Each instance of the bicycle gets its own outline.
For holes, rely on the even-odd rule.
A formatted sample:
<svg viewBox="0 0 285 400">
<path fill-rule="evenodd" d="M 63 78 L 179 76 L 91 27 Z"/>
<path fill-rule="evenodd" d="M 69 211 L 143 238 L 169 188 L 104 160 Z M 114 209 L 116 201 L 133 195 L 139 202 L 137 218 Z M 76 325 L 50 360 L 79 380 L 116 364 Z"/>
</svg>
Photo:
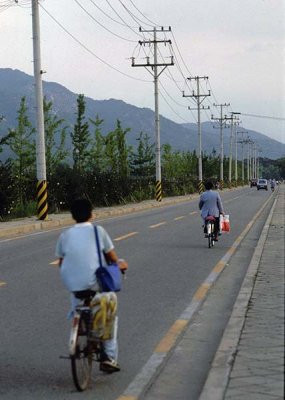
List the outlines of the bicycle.
<svg viewBox="0 0 285 400">
<path fill-rule="evenodd" d="M 205 228 L 204 233 L 205 231 L 205 236 L 208 240 L 208 247 L 210 248 L 214 246 L 215 242 L 215 217 L 211 216 L 207 216 L 205 220 Z"/>
<path fill-rule="evenodd" d="M 73 294 L 76 298 L 83 301 L 75 307 L 69 341 L 69 357 L 71 361 L 71 366 L 73 381 L 78 391 L 83 392 L 89 385 L 91 380 L 92 364 L 93 361 L 100 362 L 104 353 L 103 350 L 102 342 L 110 333 L 110 329 L 106 326 L 107 314 L 106 299 L 115 301 L 115 306 L 117 306 L 117 299 L 115 293 L 97 293 L 91 290 L 84 290 Z M 114 315 L 116 310 L 115 308 Z"/>
</svg>

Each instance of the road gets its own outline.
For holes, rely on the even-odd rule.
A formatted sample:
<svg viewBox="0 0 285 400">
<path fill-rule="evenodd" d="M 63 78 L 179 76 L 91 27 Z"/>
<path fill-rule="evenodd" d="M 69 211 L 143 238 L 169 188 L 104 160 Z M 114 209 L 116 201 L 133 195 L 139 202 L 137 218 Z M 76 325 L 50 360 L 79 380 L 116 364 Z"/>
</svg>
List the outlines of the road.
<svg viewBox="0 0 285 400">
<path fill-rule="evenodd" d="M 230 234 L 224 234 L 213 249 L 209 249 L 202 233 L 201 219 L 197 210 L 197 200 L 176 205 L 98 221 L 106 228 L 113 240 L 119 255 L 129 261 L 130 268 L 122 291 L 119 295 L 119 336 L 121 373 L 110 375 L 95 372 L 92 388 L 82 395 L 75 391 L 71 378 L 69 361 L 59 357 L 67 355 L 67 343 L 69 332 L 69 322 L 65 319 L 69 306 L 69 296 L 61 284 L 58 268 L 54 264 L 54 248 L 61 229 L 13 238 L 0 240 L 0 311 L 1 315 L 0 334 L 1 339 L 0 356 L 0 398 L 6 400 L 19 399 L 23 400 L 38 399 L 84 399 L 113 400 L 119 397 L 145 364 L 162 338 L 189 304 L 194 294 L 218 262 L 231 247 L 233 243 L 269 198 L 272 193 L 246 188 L 222 193 L 225 211 L 230 214 L 232 229 Z M 257 221 L 246 250 L 249 257 L 253 250 L 269 210 L 271 200 Z M 236 284 L 237 291 L 241 280 L 241 275 Z M 215 337 L 212 352 L 218 342 Z"/>
</svg>

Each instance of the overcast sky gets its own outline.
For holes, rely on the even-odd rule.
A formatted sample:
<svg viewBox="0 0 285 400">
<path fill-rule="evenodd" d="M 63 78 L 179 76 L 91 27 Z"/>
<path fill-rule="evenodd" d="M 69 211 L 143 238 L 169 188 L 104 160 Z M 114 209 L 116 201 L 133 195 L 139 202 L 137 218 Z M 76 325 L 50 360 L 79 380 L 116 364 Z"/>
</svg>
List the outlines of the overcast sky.
<svg viewBox="0 0 285 400">
<path fill-rule="evenodd" d="M 182 97 L 182 90 L 187 96 L 197 89 L 194 82 L 185 78 L 197 76 L 209 76 L 208 82 L 201 81 L 200 93 L 211 91 L 212 96 L 205 98 L 203 105 L 212 109 L 202 112 L 202 121 L 210 120 L 212 114 L 218 116 L 219 110 L 213 104 L 230 103 L 230 107 L 224 109 L 228 116 L 231 111 L 254 115 L 276 117 L 272 119 L 241 115 L 242 127 L 258 131 L 285 143 L 285 111 L 284 47 L 285 41 L 285 0 L 59 0 L 41 0 L 40 5 L 42 68 L 45 72 L 44 80 L 60 83 L 75 93 L 82 93 L 94 99 L 119 99 L 136 106 L 154 108 L 154 86 L 151 71 L 143 67 L 131 67 L 130 57 L 134 56 L 136 64 L 144 64 L 148 55 L 152 62 L 153 48 L 139 45 L 138 41 L 153 39 L 153 33 L 139 33 L 139 25 L 145 31 L 152 31 L 154 26 L 162 26 L 167 30 L 171 25 L 171 32 L 157 33 L 158 40 L 171 40 L 171 45 L 158 44 L 160 63 L 170 63 L 170 55 L 174 55 L 175 65 L 167 67 L 160 75 L 160 89 L 159 106 L 160 114 L 178 123 L 195 122 L 197 118 L 197 111 L 189 111 L 187 106 L 196 107 L 192 99 Z M 0 0 L 0 67 L 18 69 L 33 75 L 33 65 L 31 1 L 19 0 L 17 6 L 13 0 Z"/>
</svg>

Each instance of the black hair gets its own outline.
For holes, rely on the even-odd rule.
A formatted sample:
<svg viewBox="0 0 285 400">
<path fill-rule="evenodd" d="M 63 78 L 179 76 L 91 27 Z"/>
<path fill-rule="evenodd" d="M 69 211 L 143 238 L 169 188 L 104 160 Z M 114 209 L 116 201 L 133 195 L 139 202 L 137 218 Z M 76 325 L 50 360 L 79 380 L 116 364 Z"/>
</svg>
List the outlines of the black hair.
<svg viewBox="0 0 285 400">
<path fill-rule="evenodd" d="M 205 183 L 205 188 L 206 190 L 210 190 L 213 189 L 214 185 L 213 185 L 212 181 L 209 181 Z"/>
<path fill-rule="evenodd" d="M 93 208 L 91 203 L 88 199 L 84 198 L 79 198 L 75 200 L 72 202 L 70 209 L 72 216 L 77 223 L 85 222 L 89 220 L 92 215 L 92 208 Z"/>
</svg>

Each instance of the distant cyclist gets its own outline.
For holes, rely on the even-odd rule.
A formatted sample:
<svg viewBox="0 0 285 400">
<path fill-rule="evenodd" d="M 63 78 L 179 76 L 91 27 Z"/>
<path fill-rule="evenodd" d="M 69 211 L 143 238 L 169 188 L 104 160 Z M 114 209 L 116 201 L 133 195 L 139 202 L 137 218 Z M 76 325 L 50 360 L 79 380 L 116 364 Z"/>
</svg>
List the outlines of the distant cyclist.
<svg viewBox="0 0 285 400">
<path fill-rule="evenodd" d="M 275 190 L 276 185 L 276 181 L 277 180 L 274 179 L 270 180 L 270 185 L 272 192 Z"/>
<path fill-rule="evenodd" d="M 223 205 L 219 194 L 217 191 L 213 191 L 214 186 L 212 182 L 208 181 L 205 185 L 206 191 L 201 194 L 199 204 L 199 208 L 201 211 L 201 217 L 203 218 L 205 227 L 206 229 L 206 218 L 210 216 L 215 217 L 214 227 L 215 241 L 218 241 L 219 228 L 220 222 L 220 214 L 224 215 Z M 204 231 L 206 233 L 205 228 Z"/>
</svg>

